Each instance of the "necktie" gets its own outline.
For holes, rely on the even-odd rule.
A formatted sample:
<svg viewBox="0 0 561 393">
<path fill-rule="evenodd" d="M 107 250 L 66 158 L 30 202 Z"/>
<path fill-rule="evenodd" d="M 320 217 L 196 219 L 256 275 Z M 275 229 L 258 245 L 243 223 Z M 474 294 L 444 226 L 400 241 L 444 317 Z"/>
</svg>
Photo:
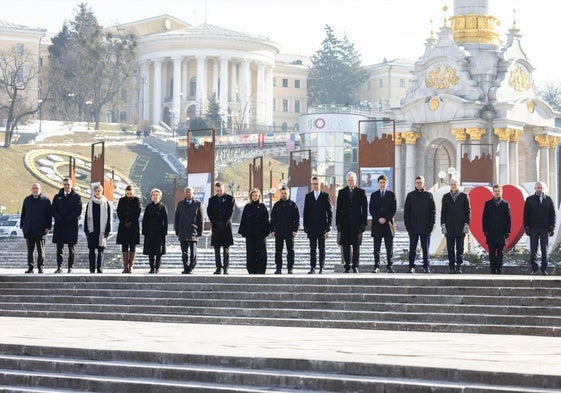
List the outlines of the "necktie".
<svg viewBox="0 0 561 393">
<path fill-rule="evenodd" d="M 385 194 L 385 191 L 381 191 L 381 198 L 384 198 Z"/>
</svg>

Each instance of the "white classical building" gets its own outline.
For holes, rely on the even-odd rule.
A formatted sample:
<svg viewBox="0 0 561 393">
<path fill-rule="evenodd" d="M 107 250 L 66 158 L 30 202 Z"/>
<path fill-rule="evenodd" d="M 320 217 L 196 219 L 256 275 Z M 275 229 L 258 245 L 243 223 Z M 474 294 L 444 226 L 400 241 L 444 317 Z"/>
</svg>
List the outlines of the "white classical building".
<svg viewBox="0 0 561 393">
<path fill-rule="evenodd" d="M 432 36 L 427 40 L 425 53 L 417 60 L 410 88 L 398 108 L 393 109 L 398 135 L 396 141 L 396 177 L 404 180 L 395 186 L 401 198 L 413 188 L 415 175 L 424 175 L 429 186 L 439 182 L 438 174 L 451 168 L 461 169 L 463 155 L 482 156 L 487 151 L 493 162 L 492 183 L 521 185 L 526 182 L 545 181 L 549 187 L 549 193 L 558 203 L 559 183 L 558 145 L 561 141 L 561 129 L 555 127 L 556 113 L 538 95 L 532 76 L 533 68 L 522 46 L 522 36 L 514 21 L 503 43 L 497 32 L 498 19 L 489 14 L 488 0 L 454 0 L 454 12 L 449 25 L 442 26 L 436 38 Z"/>
</svg>

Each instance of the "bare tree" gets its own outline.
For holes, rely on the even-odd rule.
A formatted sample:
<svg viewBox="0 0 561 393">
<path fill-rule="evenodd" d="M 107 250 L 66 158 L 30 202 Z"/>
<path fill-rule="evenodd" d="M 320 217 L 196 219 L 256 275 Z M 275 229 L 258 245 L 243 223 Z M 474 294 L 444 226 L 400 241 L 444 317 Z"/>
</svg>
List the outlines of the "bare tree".
<svg viewBox="0 0 561 393">
<path fill-rule="evenodd" d="M 37 59 L 21 46 L 17 45 L 7 50 L 0 50 L 0 113 L 6 116 L 6 127 L 4 148 L 10 148 L 13 136 L 18 123 L 39 110 L 46 100 L 46 95 L 43 97 L 39 84 L 39 70 L 37 66 Z"/>
</svg>

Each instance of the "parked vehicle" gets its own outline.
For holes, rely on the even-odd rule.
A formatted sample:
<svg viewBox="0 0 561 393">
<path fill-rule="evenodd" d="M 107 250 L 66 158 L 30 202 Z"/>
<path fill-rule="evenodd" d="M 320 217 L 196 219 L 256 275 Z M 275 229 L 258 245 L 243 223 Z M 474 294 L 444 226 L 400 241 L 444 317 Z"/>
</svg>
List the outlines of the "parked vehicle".
<svg viewBox="0 0 561 393">
<path fill-rule="evenodd" d="M 0 221 L 0 237 L 22 237 L 23 233 L 20 227 L 20 217 L 18 216 L 16 217 L 12 217 L 2 221 Z"/>
</svg>

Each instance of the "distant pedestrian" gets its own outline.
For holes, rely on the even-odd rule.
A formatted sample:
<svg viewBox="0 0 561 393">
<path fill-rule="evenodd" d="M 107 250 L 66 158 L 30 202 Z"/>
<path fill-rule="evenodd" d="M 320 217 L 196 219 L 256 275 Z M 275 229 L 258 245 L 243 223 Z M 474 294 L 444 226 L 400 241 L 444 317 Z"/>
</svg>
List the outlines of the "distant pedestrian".
<svg viewBox="0 0 561 393">
<path fill-rule="evenodd" d="M 490 268 L 492 274 L 502 274 L 503 260 L 503 252 L 506 241 L 511 231 L 511 214 L 509 202 L 502 199 L 502 194 L 503 190 L 502 186 L 497 184 L 493 186 L 493 198 L 485 203 L 482 218 L 482 226 L 483 230 L 489 250 Z"/>
<path fill-rule="evenodd" d="M 276 267 L 275 274 L 282 274 L 282 254 L 284 245 L 286 244 L 287 258 L 287 270 L 288 274 L 292 274 L 294 265 L 294 239 L 299 228 L 300 215 L 298 207 L 294 201 L 290 200 L 290 191 L 288 187 L 284 186 L 280 188 L 280 200 L 275 203 L 271 212 L 271 233 L 275 239 L 275 261 Z"/>
<path fill-rule="evenodd" d="M 259 190 L 255 188 L 249 192 L 249 200 L 243 210 L 238 233 L 245 238 L 246 248 L 246 267 L 249 274 L 265 274 L 267 263 L 266 239 L 270 232 L 270 224 L 268 211 L 266 206 L 261 199 L 261 194 Z"/>
<path fill-rule="evenodd" d="M 112 212 L 111 205 L 106 198 L 102 195 L 103 191 L 103 186 L 97 183 L 93 188 L 93 194 L 86 206 L 84 225 L 84 231 L 87 237 L 89 253 L 89 267 L 90 273 L 103 273 L 104 257 L 104 249 L 106 248 L 107 238 L 111 232 Z"/>
<path fill-rule="evenodd" d="M 467 194 L 459 190 L 459 180 L 456 178 L 450 178 L 450 192 L 444 195 L 442 199 L 440 222 L 442 232 L 446 238 L 447 250 L 449 265 L 449 272 L 452 274 L 461 274 L 462 270 L 464 246 L 464 239 L 469 230 L 471 211 L 469 198 Z"/>
<path fill-rule="evenodd" d="M 119 199 L 117 207 L 117 216 L 119 220 L 116 243 L 121 245 L 123 264 L 123 269 L 122 273 L 132 273 L 135 259 L 136 247 L 140 242 L 139 219 L 141 212 L 141 206 L 139 198 L 134 195 L 134 190 L 132 185 L 127 185 L 125 189 L 125 195 Z"/>
<path fill-rule="evenodd" d="M 211 224 L 211 244 L 214 248 L 215 254 L 215 263 L 216 269 L 214 274 L 228 274 L 230 251 L 230 246 L 233 245 L 232 222 L 232 218 L 234 213 L 235 203 L 234 197 L 224 192 L 224 184 L 220 182 L 216 182 L 214 188 L 216 194 L 209 199 L 207 210 L 207 215 Z M 223 256 L 221 261 L 221 247 L 223 252 Z"/>
<path fill-rule="evenodd" d="M 161 202 L 162 196 L 161 190 L 155 188 L 150 191 L 151 202 L 145 207 L 142 223 L 142 233 L 144 237 L 143 250 L 143 254 L 148 256 L 150 269 L 148 274 L 157 274 L 160 270 L 162 255 L 166 255 L 166 238 L 168 230 L 168 215 L 166 206 Z"/>
<path fill-rule="evenodd" d="M 417 176 L 415 179 L 415 189 L 407 194 L 404 206 L 404 221 L 409 237 L 409 273 L 415 273 L 415 264 L 417 244 L 420 241 L 422 251 L 423 263 L 423 273 L 430 273 L 429 260 L 430 235 L 434 227 L 436 216 L 436 208 L 432 192 L 424 190 L 425 180 L 423 176 Z"/>
<path fill-rule="evenodd" d="M 24 273 L 33 273 L 34 269 L 34 254 L 36 248 L 37 250 L 37 263 L 38 273 L 43 273 L 45 264 L 45 239 L 50 230 L 52 225 L 51 204 L 50 200 L 41 193 L 41 186 L 37 183 L 33 183 L 31 187 L 31 194 L 24 199 L 20 217 L 20 226 L 26 241 L 28 270 Z"/>
<path fill-rule="evenodd" d="M 303 219 L 304 232 L 306 233 L 309 240 L 310 252 L 310 269 L 309 274 L 315 273 L 317 261 L 317 252 L 319 249 L 319 269 L 318 273 L 323 273 L 325 261 L 325 241 L 331 229 L 332 221 L 332 208 L 331 199 L 328 193 L 320 190 L 320 182 L 316 175 L 311 178 L 312 191 L 305 196 Z"/>
<path fill-rule="evenodd" d="M 194 198 L 194 189 L 191 187 L 185 187 L 185 197 L 182 201 L 178 202 L 175 212 L 174 229 L 181 246 L 183 264 L 184 268 L 181 274 L 191 274 L 195 267 L 197 262 L 197 246 L 198 238 L 202 235 L 203 225 L 202 203 Z"/>
<path fill-rule="evenodd" d="M 394 192 L 387 189 L 388 184 L 388 180 L 387 176 L 382 174 L 377 179 L 379 189 L 371 194 L 369 205 L 369 211 L 372 218 L 371 231 L 371 236 L 373 237 L 374 255 L 374 264 L 373 273 L 380 273 L 380 254 L 382 241 L 383 239 L 386 251 L 386 271 L 389 273 L 394 273 L 393 267 L 393 242 L 395 234 L 395 216 L 397 207 L 396 202 L 396 196 Z"/>
<path fill-rule="evenodd" d="M 535 194 L 526 198 L 524 209 L 524 225 L 526 234 L 530 237 L 530 263 L 532 271 L 531 274 L 536 274 L 538 270 L 537 255 L 538 241 L 540 245 L 541 257 L 541 271 L 543 275 L 548 275 L 547 269 L 548 265 L 548 255 L 549 237 L 553 236 L 556 222 L 556 216 L 554 204 L 551 198 L 544 193 L 544 185 L 540 182 L 535 182 Z"/>
<path fill-rule="evenodd" d="M 338 242 L 342 249 L 344 264 L 344 273 L 348 273 L 352 270 L 353 273 L 359 273 L 360 246 L 362 242 L 362 237 L 366 227 L 367 221 L 368 205 L 365 190 L 357 187 L 357 175 L 353 172 L 349 172 L 346 176 L 347 186 L 339 190 L 337 199 L 336 210 L 336 222 L 338 234 Z M 351 257 L 351 247 L 352 249 L 352 260 Z"/>
<path fill-rule="evenodd" d="M 64 245 L 68 244 L 68 273 L 72 273 L 75 260 L 75 246 L 78 240 L 79 221 L 82 211 L 82 203 L 80 195 L 72 188 L 72 182 L 68 177 L 63 180 L 63 186 L 54 197 L 52 203 L 52 213 L 54 220 L 54 225 L 52 241 L 56 244 L 56 254 L 57 268 L 54 273 L 62 273 Z"/>
</svg>

